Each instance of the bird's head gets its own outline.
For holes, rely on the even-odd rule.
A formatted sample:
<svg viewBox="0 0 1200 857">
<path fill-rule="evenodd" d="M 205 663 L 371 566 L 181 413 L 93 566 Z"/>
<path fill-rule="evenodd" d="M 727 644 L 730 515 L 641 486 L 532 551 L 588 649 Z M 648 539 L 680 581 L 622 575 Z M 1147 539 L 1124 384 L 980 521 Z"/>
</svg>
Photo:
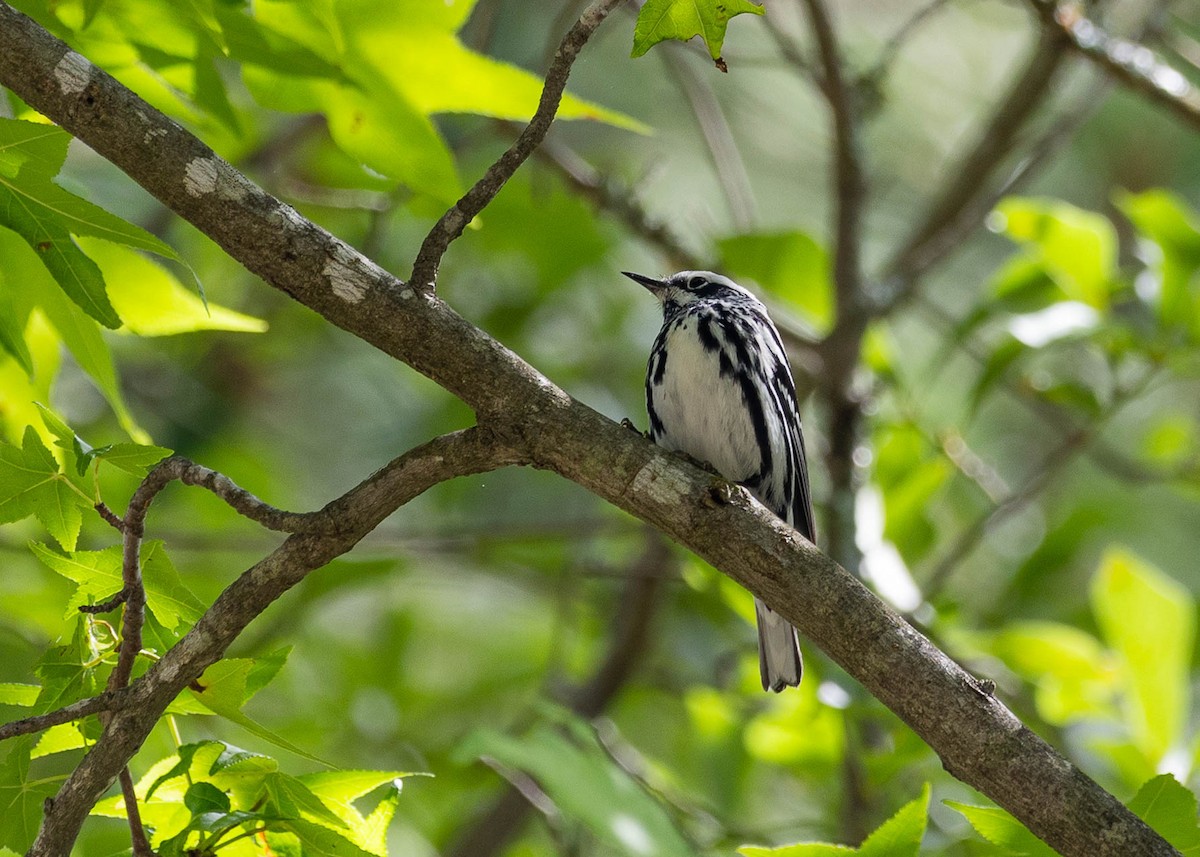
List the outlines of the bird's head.
<svg viewBox="0 0 1200 857">
<path fill-rule="evenodd" d="M 728 301 L 732 302 L 757 301 L 750 292 L 723 275 L 705 271 L 683 271 L 661 279 L 629 272 L 621 273 L 643 286 L 657 298 L 663 306 L 664 314 L 669 315 L 696 303 Z"/>
</svg>

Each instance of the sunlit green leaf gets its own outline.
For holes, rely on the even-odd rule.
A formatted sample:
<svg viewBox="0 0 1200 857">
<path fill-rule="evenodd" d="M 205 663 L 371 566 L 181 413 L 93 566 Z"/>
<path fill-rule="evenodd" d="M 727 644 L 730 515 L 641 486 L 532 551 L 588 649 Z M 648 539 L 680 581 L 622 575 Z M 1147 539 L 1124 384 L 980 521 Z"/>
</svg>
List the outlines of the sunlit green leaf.
<svg viewBox="0 0 1200 857">
<path fill-rule="evenodd" d="M 991 643 L 991 651 L 1034 687 L 1039 714 L 1051 723 L 1063 724 L 1082 717 L 1111 715 L 1111 700 L 1117 688 L 1118 670 L 1114 658 L 1094 636 L 1068 625 L 1048 622 L 1017 622 L 1009 625 L 996 634 Z"/>
<path fill-rule="evenodd" d="M 21 520 L 33 513 L 65 550 L 74 549 L 82 523 L 82 509 L 93 505 L 60 471 L 59 466 L 32 426 L 27 426 L 21 448 L 0 443 L 0 523 Z"/>
<path fill-rule="evenodd" d="M 1108 307 L 1109 296 L 1116 273 L 1117 242 L 1115 229 L 1107 218 L 1057 200 L 1011 197 L 1003 200 L 996 208 L 996 224 L 998 229 L 1012 239 L 1027 246 L 1062 290 L 1066 297 L 1100 309 Z"/>
<path fill-rule="evenodd" d="M 266 322 L 202 300 L 195 293 L 184 287 L 174 275 L 161 265 L 127 247 L 96 239 L 80 239 L 79 244 L 100 268 L 107 282 L 109 298 L 120 316 L 126 330 L 144 336 L 158 336 L 205 330 L 222 330 L 242 332 L 264 332 L 267 327 Z"/>
<path fill-rule="evenodd" d="M 1092 602 L 1096 617 L 1108 643 L 1122 656 L 1129 692 L 1125 711 L 1135 743 L 1153 765 L 1179 741 L 1190 710 L 1189 666 L 1195 634 L 1195 605 L 1186 587 L 1126 550 L 1114 547 L 1104 554 L 1092 587 Z"/>
<path fill-rule="evenodd" d="M 82 551 L 60 554 L 34 543 L 31 548 L 36 556 L 48 567 L 78 584 L 78 588 L 69 605 L 75 607 L 108 599 L 124 588 L 122 569 L 122 546 L 116 545 L 101 551 Z M 144 543 L 141 552 L 143 581 L 146 590 L 147 606 L 165 627 L 174 628 L 181 620 L 190 624 L 196 621 L 203 611 L 203 606 L 185 585 L 164 551 L 161 541 L 152 540 Z"/>
<path fill-rule="evenodd" d="M 301 780 L 280 772 L 274 772 L 267 776 L 264 783 L 270 805 L 281 817 L 294 818 L 306 817 L 311 820 L 337 827 L 347 827 L 346 822 L 336 814 Z"/>
<path fill-rule="evenodd" d="M 41 735 L 31 754 L 34 759 L 66 751 L 83 748 L 86 744 L 84 737 L 76 724 L 72 723 L 54 725 Z"/>
<path fill-rule="evenodd" d="M 720 56 L 728 22 L 734 16 L 745 13 L 763 15 L 764 8 L 746 0 L 647 0 L 640 10 L 635 30 L 632 57 L 642 56 L 657 43 L 670 39 L 687 41 L 696 36 L 701 36 L 713 58 L 717 60 Z"/>
<path fill-rule="evenodd" d="M 978 833 L 990 842 L 1005 849 L 1004 853 L 1014 857 L 1055 857 L 1055 852 L 1048 846 L 1031 833 L 1013 817 L 1000 808 L 974 806 L 946 799 L 945 804 L 965 816 Z"/>
<path fill-rule="evenodd" d="M 255 735 L 273 744 L 303 757 L 323 764 L 327 763 L 271 731 L 243 713 L 241 707 L 248 697 L 247 679 L 255 663 L 249 659 L 224 659 L 208 667 L 196 683 L 203 691 L 192 691 L 194 698 L 209 710 L 240 726 Z"/>
<path fill-rule="evenodd" d="M 0 704 L 26 707 L 34 705 L 41 690 L 39 685 L 8 682 L 0 682 Z"/>
<path fill-rule="evenodd" d="M 6 284 L 4 271 L 0 268 L 0 347 L 12 357 L 29 376 L 33 374 L 33 362 L 24 335 L 28 312 L 20 312 L 12 299 L 12 288 Z"/>
<path fill-rule="evenodd" d="M 113 409 L 122 427 L 136 441 L 144 443 L 150 439 L 136 424 L 126 406 L 109 347 L 101 334 L 99 325 L 67 298 L 29 251 L 13 234 L 0 228 L 0 258 L 4 259 L 9 276 L 20 276 L 24 287 L 20 295 L 23 300 L 38 307 L 45 318 L 79 365 L 95 383 Z M 42 393 L 33 400 L 48 401 L 48 396 Z"/>
<path fill-rule="evenodd" d="M 1171 192 L 1163 190 L 1152 190 L 1139 194 L 1119 193 L 1116 198 L 1117 205 L 1147 240 L 1158 246 L 1159 255 L 1148 260 L 1151 270 L 1157 273 L 1157 305 L 1160 320 L 1169 327 L 1187 329 L 1194 340 L 1200 338 L 1200 291 L 1195 284 L 1197 273 L 1200 269 L 1200 216 L 1182 198 Z"/>
<path fill-rule="evenodd" d="M 102 461 L 138 477 L 144 477 L 154 465 L 171 454 L 172 450 L 157 446 L 131 443 L 116 443 L 93 452 L 92 458 Z"/>
<path fill-rule="evenodd" d="M 361 848 L 340 832 L 318 824 L 300 819 L 295 819 L 279 823 L 278 827 L 295 833 L 302 843 L 304 854 L 319 857 L 372 857 L 371 853 Z"/>
<path fill-rule="evenodd" d="M 1200 829 L 1197 822 L 1197 798 L 1190 790 L 1181 784 L 1170 774 L 1162 774 L 1145 783 L 1128 805 L 1131 810 L 1153 828 L 1186 857 L 1200 854 Z"/>
<path fill-rule="evenodd" d="M 176 259 L 177 255 L 168 245 L 143 230 L 64 190 L 53 182 L 65 158 L 70 137 L 55 126 L 0 118 L 0 223 L 21 235 L 71 299 L 91 317 L 108 327 L 119 327 L 120 320 L 108 297 L 101 271 L 73 240 L 72 235 L 100 237 Z"/>
<path fill-rule="evenodd" d="M 919 797 L 901 807 L 891 818 L 870 834 L 858 851 L 864 857 L 917 857 L 925 833 L 931 789 L 926 782 Z"/>
<path fill-rule="evenodd" d="M 100 661 L 101 651 L 110 650 L 116 641 L 109 641 L 107 645 L 98 640 L 89 622 L 83 617 L 76 614 L 74 634 L 69 643 L 51 648 L 43 655 L 35 670 L 42 683 L 42 690 L 38 698 L 35 711 L 45 713 L 98 693 L 107 670 Z"/>
</svg>

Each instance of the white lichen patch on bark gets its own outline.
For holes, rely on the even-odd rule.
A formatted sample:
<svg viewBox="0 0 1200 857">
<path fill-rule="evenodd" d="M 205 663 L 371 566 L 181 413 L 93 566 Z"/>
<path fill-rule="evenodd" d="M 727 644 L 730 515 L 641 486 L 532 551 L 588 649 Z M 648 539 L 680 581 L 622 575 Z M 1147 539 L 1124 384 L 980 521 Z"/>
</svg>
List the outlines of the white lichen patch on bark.
<svg viewBox="0 0 1200 857">
<path fill-rule="evenodd" d="M 332 255 L 321 272 L 328 278 L 333 292 L 340 298 L 351 303 L 357 303 L 365 297 L 368 281 L 366 260 L 358 252 L 343 244 L 334 244 Z"/>
<path fill-rule="evenodd" d="M 186 165 L 184 180 L 186 191 L 192 196 L 200 196 L 214 192 L 221 199 L 233 202 L 242 202 L 254 187 L 240 173 L 216 157 L 195 157 Z"/>
<path fill-rule="evenodd" d="M 80 93 L 85 89 L 91 77 L 92 67 L 91 63 L 79 54 L 73 51 L 68 51 L 57 64 L 54 70 L 54 76 L 64 94 L 73 95 Z"/>
<path fill-rule="evenodd" d="M 673 468 L 665 466 L 663 462 L 656 457 L 648 462 L 639 470 L 630 484 L 628 493 L 640 494 L 649 497 L 656 505 L 671 506 L 679 504 L 689 493 L 691 486 L 689 482 L 679 477 Z"/>
<path fill-rule="evenodd" d="M 204 157 L 193 158 L 186 166 L 184 180 L 185 189 L 189 195 L 197 197 L 213 192 L 217 186 L 219 170 L 219 164 L 214 158 Z"/>
</svg>

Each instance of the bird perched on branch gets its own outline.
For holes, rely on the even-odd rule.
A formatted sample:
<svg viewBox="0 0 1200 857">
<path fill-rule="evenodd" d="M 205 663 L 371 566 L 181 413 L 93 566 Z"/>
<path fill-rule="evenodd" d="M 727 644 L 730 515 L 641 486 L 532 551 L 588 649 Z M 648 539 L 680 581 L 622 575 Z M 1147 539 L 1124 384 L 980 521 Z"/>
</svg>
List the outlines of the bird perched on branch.
<svg viewBox="0 0 1200 857">
<path fill-rule="evenodd" d="M 662 304 L 663 325 L 652 346 L 647 368 L 646 391 L 651 440 L 668 450 L 680 452 L 709 465 L 723 477 L 746 487 L 758 500 L 811 541 L 816 541 L 803 439 L 793 378 L 781 339 L 763 304 L 744 288 L 725 277 L 711 272 L 684 271 L 662 279 L 622 272 L 649 290 Z M 777 692 L 800 683 L 803 664 L 794 627 L 756 597 L 762 687 Z"/>
</svg>

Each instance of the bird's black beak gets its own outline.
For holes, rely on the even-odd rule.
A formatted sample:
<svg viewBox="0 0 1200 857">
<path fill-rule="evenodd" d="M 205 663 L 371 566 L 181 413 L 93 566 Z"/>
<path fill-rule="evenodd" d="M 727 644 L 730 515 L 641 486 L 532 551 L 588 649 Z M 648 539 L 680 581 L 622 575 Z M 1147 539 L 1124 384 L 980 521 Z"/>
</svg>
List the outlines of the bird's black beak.
<svg viewBox="0 0 1200 857">
<path fill-rule="evenodd" d="M 661 291 L 664 285 L 662 280 L 631 272 L 621 271 L 622 274 L 638 283 L 656 295 Z"/>
</svg>

